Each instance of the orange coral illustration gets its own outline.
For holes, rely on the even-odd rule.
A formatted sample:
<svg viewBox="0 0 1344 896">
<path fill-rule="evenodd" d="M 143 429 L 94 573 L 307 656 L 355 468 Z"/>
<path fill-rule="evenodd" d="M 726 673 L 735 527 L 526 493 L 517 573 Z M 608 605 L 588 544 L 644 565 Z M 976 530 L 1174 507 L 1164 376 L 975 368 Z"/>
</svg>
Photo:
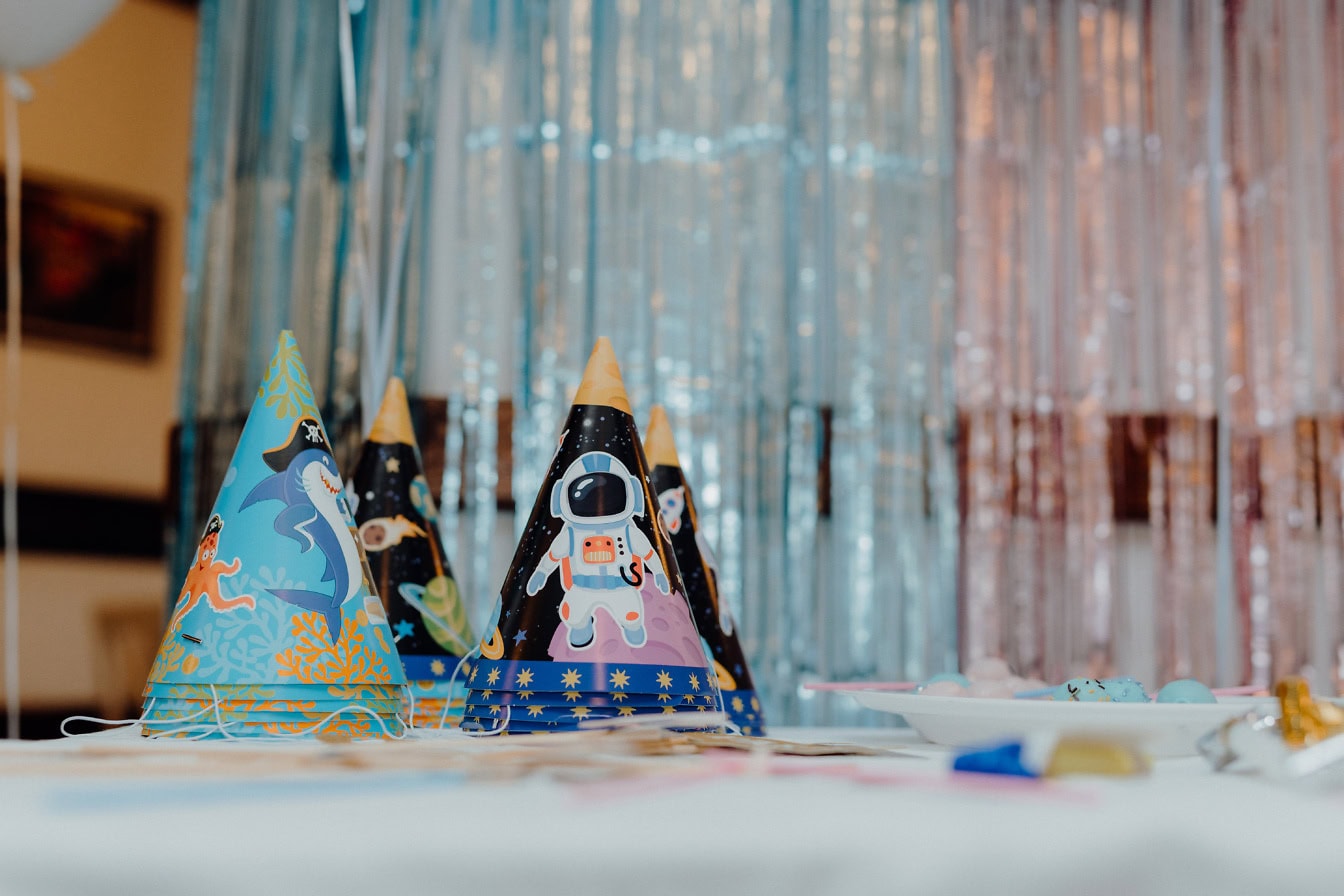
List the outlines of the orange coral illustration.
<svg viewBox="0 0 1344 896">
<path fill-rule="evenodd" d="M 344 622 L 340 636 L 334 644 L 329 642 L 325 619 L 320 613 L 311 611 L 298 614 L 294 619 L 292 632 L 298 643 L 275 656 L 279 676 L 296 679 L 305 684 L 325 683 L 346 684 L 389 684 L 392 680 L 387 664 L 367 646 L 355 620 L 350 618 Z"/>
<path fill-rule="evenodd" d="M 261 725 L 262 730 L 272 735 L 289 734 L 314 734 L 362 739 L 386 736 L 381 726 L 370 716 L 338 718 L 323 722 L 324 714 L 317 713 L 306 716 L 312 721 L 276 722 L 268 722 Z M 389 732 L 394 735 L 399 733 L 399 725 L 393 720 L 388 727 Z"/>
<path fill-rule="evenodd" d="M 186 649 L 180 644 L 173 643 L 160 648 L 152 666 L 148 681 L 152 682 L 161 680 L 165 675 L 178 669 L 181 665 Z M 167 636 L 169 640 L 172 636 L 171 630 Z"/>
</svg>

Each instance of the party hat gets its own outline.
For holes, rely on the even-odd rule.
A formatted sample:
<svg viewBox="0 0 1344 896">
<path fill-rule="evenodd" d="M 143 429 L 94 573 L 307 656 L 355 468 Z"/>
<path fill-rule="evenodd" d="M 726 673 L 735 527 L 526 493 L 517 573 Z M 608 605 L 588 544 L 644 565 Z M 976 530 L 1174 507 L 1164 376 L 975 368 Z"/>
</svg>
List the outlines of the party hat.
<svg viewBox="0 0 1344 896">
<path fill-rule="evenodd" d="M 500 601 L 480 647 L 482 658 L 471 672 L 464 729 L 510 727 L 523 732 L 538 723 L 553 729 L 578 726 L 614 701 L 618 715 L 687 714 L 687 727 L 699 727 L 691 716 L 721 707 L 716 681 L 695 626 L 670 543 L 658 523 L 646 462 L 611 345 L 600 338 L 590 358 L 547 475 L 502 587 Z M 507 704 L 493 699 L 502 692 L 511 695 Z"/>
<path fill-rule="evenodd" d="M 370 587 L 371 577 L 308 377 L 292 334 L 284 330 L 240 437 L 145 687 L 145 733 L 238 736 L 324 732 L 366 736 L 400 732 L 399 713 L 384 711 L 404 699 L 405 678 L 382 604 Z M 313 704 L 313 709 L 277 710 L 269 707 L 277 698 Z M 343 702 L 349 711 L 326 720 L 322 710 Z M 190 710 L 171 701 L 205 701 L 205 710 Z M 223 722 L 220 706 L 227 706 L 236 717 Z"/>
<path fill-rule="evenodd" d="M 745 734 L 764 734 L 764 719 L 730 609 L 718 590 L 717 565 L 709 545 L 698 525 L 698 517 L 691 491 L 681 466 L 671 428 L 663 407 L 654 406 L 643 444 L 652 469 L 650 476 L 661 521 L 670 538 L 694 618 L 714 668 L 727 713 Z"/>
<path fill-rule="evenodd" d="M 438 725 L 445 716 L 457 722 L 465 693 L 465 679 L 458 679 L 450 695 L 450 679 L 460 660 L 476 645 L 451 567 L 445 554 L 436 521 L 437 514 L 413 430 L 405 388 L 400 378 L 390 380 L 352 478 L 349 497 L 378 594 L 382 597 L 412 695 L 415 724 Z"/>
</svg>

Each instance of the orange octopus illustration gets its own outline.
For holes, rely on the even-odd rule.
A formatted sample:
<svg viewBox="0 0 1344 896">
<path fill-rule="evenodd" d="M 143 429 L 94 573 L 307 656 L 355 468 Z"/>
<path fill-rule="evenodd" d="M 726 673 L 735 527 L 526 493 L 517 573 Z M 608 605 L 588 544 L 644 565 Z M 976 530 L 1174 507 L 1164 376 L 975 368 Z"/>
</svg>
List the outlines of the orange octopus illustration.
<svg viewBox="0 0 1344 896">
<path fill-rule="evenodd" d="M 195 559 L 189 570 L 178 600 L 178 606 L 169 622 L 169 631 L 179 629 L 182 619 L 203 599 L 215 612 L 227 612 L 243 607 L 254 609 L 256 604 L 254 596 L 243 595 L 233 598 L 224 598 L 221 593 L 220 579 L 237 573 L 242 566 L 239 557 L 227 564 L 217 560 L 219 535 L 223 525 L 221 517 L 217 514 L 210 519 L 197 551 Z"/>
</svg>

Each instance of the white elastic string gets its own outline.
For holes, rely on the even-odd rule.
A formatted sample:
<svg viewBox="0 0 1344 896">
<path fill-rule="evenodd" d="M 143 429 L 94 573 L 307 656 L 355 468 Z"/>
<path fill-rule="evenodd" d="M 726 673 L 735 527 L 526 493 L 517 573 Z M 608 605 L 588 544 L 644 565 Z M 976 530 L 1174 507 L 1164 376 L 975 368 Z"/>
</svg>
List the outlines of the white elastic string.
<svg viewBox="0 0 1344 896">
<path fill-rule="evenodd" d="M 511 718 L 511 705 L 504 703 L 504 713 L 499 725 L 489 730 L 475 731 L 463 730 L 462 733 L 472 737 L 487 737 L 499 735 L 507 731 Z"/>
<path fill-rule="evenodd" d="M 353 221 L 351 245 L 351 264 L 361 300 L 362 338 L 364 348 L 361 368 L 361 401 L 366 410 L 364 416 L 364 431 L 371 427 L 373 416 L 367 409 L 376 407 L 379 396 L 374 394 L 375 386 L 371 365 L 377 352 L 378 296 L 370 252 L 366 204 L 359 184 L 364 175 L 364 158 L 367 135 L 357 124 L 356 76 L 351 19 L 348 0 L 334 0 L 339 6 L 338 29 L 341 97 L 345 119 L 345 134 L 351 185 L 350 200 L 353 204 Z"/>
<path fill-rule="evenodd" d="M 227 727 L 222 717 L 222 711 L 220 707 L 220 701 L 215 684 L 209 685 L 212 696 L 212 705 L 214 709 L 215 720 L 219 730 L 219 733 L 227 739 L 236 739 L 228 732 Z"/>
<path fill-rule="evenodd" d="M 7 301 L 6 326 L 6 379 L 4 409 L 3 488 L 5 627 L 5 662 L 7 738 L 18 739 L 20 733 L 19 598 L 19 574 L 17 488 L 18 466 L 18 411 L 19 407 L 22 285 L 20 265 L 21 156 L 19 134 L 18 103 L 32 98 L 29 86 L 15 71 L 5 72 L 3 95 L 5 130 L 6 235 Z"/>
<path fill-rule="evenodd" d="M 474 656 L 480 657 L 480 643 L 461 658 L 455 667 L 448 683 L 447 694 L 445 705 L 439 720 L 437 727 L 441 729 L 445 727 L 448 715 L 452 707 L 454 685 L 465 663 Z"/>
<path fill-rule="evenodd" d="M 404 739 L 409 726 L 403 725 L 403 730 L 398 734 L 393 734 L 380 715 L 368 707 L 357 704 L 351 704 L 333 711 L 323 718 L 295 732 L 268 733 L 267 736 L 283 739 L 305 737 L 318 729 L 343 713 L 356 712 L 369 715 L 376 721 L 388 739 Z"/>
<path fill-rule="evenodd" d="M 393 254 L 387 275 L 378 343 L 377 353 L 372 362 L 376 363 L 375 374 L 384 385 L 386 378 L 390 376 L 394 343 L 394 335 L 398 329 L 398 313 L 400 306 L 400 286 L 408 254 L 411 233 L 417 205 L 415 198 L 419 191 L 422 167 L 419 155 L 412 155 L 409 163 L 409 172 L 401 206 L 396 212 L 399 218 Z"/>
<path fill-rule="evenodd" d="M 124 727 L 142 724 L 148 720 L 148 715 L 152 710 L 158 698 L 150 698 L 149 702 L 145 705 L 140 716 L 133 719 L 123 719 L 113 720 L 96 717 L 79 715 L 71 716 L 63 720 L 59 728 L 62 735 L 67 738 L 75 738 L 101 735 L 107 732 L 100 732 L 71 733 L 65 728 L 70 722 L 81 721 L 113 727 Z M 172 724 L 191 721 L 208 713 L 215 709 L 218 701 L 216 696 L 215 701 L 192 714 L 173 720 Z"/>
<path fill-rule="evenodd" d="M 245 719 L 225 721 L 222 715 L 222 701 L 215 685 L 209 685 L 212 697 L 208 704 L 195 712 L 169 720 L 162 720 L 161 731 L 148 735 L 149 739 L 179 737 L 196 731 L 185 739 L 198 740 L 218 735 L 230 740 L 242 740 L 229 730 L 244 724 Z M 398 714 L 397 719 L 404 724 L 401 734 L 393 734 L 382 717 L 368 707 L 353 703 L 337 709 L 297 731 L 269 733 L 255 740 L 300 738 L 312 733 L 343 713 L 356 712 L 372 716 L 388 739 L 403 739 L 411 726 Z M 62 735 L 68 738 L 76 738 L 103 735 L 107 732 L 70 733 L 66 726 L 72 722 L 81 721 L 110 726 L 124 727 L 145 724 L 157 698 L 151 698 L 138 718 L 115 720 L 89 716 L 77 715 L 64 719 L 59 727 Z M 213 721 L 203 724 L 196 720 L 213 714 Z"/>
</svg>

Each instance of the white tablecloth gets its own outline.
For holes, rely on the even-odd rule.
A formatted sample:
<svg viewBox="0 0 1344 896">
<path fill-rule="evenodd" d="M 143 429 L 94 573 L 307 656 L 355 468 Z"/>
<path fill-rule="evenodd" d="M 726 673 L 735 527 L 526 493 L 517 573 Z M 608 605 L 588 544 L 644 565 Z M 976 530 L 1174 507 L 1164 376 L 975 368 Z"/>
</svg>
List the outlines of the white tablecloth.
<svg viewBox="0 0 1344 896">
<path fill-rule="evenodd" d="M 70 743 L 0 745 L 0 893 L 51 894 L 543 893 L 573 896 L 686 894 L 1032 893 L 1041 894 L 1219 893 L 1338 894 L 1344 891 L 1344 800 L 1337 794 L 1298 794 L 1250 777 L 1211 774 L 1198 759 L 1161 761 L 1151 777 L 1139 780 L 1077 779 L 1042 783 L 949 774 L 944 750 L 916 744 L 908 731 L 773 731 L 787 738 L 859 741 L 898 748 L 908 754 L 897 758 L 775 758 L 762 762 L 704 757 L 678 762 L 668 776 L 569 784 L 542 777 L 499 783 L 468 783 L 458 773 L 394 772 L 222 779 L 100 778 L 72 754 L 69 773 L 16 774 L 26 760 L 74 751 Z M 164 771 L 176 760 L 164 750 Z"/>
</svg>

